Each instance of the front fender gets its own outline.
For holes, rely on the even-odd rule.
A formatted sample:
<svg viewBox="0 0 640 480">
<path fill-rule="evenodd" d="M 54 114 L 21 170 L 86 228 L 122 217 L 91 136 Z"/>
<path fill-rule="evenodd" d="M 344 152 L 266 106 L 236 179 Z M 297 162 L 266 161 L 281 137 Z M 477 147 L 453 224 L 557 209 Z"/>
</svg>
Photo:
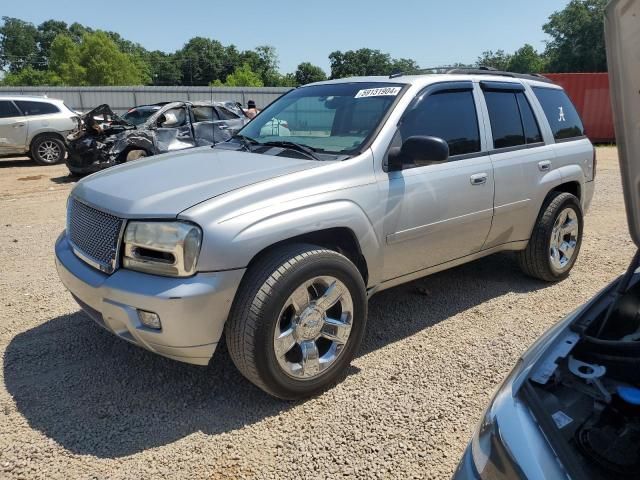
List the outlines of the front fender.
<svg viewBox="0 0 640 480">
<path fill-rule="evenodd" d="M 288 206 L 277 206 L 226 219 L 205 230 L 201 252 L 198 263 L 199 270 L 204 271 L 226 270 L 246 267 L 257 254 L 269 246 L 301 235 L 334 228 L 347 228 L 352 231 L 359 244 L 361 252 L 367 263 L 370 283 L 375 282 L 381 270 L 382 258 L 379 238 L 373 224 L 362 208 L 351 200 L 341 199 L 304 205 Z"/>
</svg>

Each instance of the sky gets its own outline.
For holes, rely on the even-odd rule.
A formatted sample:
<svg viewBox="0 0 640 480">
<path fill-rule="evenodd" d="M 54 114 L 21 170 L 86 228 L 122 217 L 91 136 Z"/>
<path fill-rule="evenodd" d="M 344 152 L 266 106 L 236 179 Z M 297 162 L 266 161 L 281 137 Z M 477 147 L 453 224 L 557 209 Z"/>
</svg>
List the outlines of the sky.
<svg viewBox="0 0 640 480">
<path fill-rule="evenodd" d="M 364 47 L 381 50 L 396 58 L 412 58 L 422 67 L 449 65 L 456 62 L 473 63 L 483 51 L 502 49 L 511 53 L 528 42 L 541 51 L 547 38 L 541 28 L 550 14 L 567 6 L 567 0 L 542 0 L 521 2 L 514 0 L 451 0 L 447 1 L 411 0 L 356 2 L 345 0 L 294 1 L 286 0 L 251 0 L 219 2 L 214 0 L 99 1 L 28 0 L 20 2 L 4 1 L 0 15 L 19 18 L 37 24 L 51 18 L 71 23 L 76 22 L 95 28 L 114 31 L 150 50 L 174 51 L 180 48 L 193 36 L 202 36 L 216 39 L 225 45 L 234 44 L 241 50 L 267 44 L 276 47 L 279 56 L 281 73 L 293 72 L 300 62 L 309 61 L 329 72 L 328 54 L 336 50 L 352 50 Z"/>
</svg>

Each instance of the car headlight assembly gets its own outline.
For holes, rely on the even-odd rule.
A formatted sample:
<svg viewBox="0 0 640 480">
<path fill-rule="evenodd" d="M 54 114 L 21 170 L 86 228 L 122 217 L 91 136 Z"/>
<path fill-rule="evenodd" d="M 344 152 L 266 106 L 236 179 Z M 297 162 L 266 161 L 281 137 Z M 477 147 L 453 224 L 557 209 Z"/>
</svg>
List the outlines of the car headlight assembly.
<svg viewBox="0 0 640 480">
<path fill-rule="evenodd" d="M 202 230 L 197 226 L 191 223 L 176 221 L 171 222 L 153 221 L 132 221 L 127 224 L 124 236 L 124 243 L 123 266 L 129 269 L 157 275 L 177 277 L 184 277 L 193 275 L 196 271 L 196 267 L 202 241 Z"/>
</svg>

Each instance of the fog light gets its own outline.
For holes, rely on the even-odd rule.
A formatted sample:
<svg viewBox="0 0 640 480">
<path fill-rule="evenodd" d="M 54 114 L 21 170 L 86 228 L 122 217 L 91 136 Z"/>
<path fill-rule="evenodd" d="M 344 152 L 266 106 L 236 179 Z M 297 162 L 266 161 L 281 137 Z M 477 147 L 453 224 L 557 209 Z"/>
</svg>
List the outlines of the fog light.
<svg viewBox="0 0 640 480">
<path fill-rule="evenodd" d="M 147 327 L 152 329 L 161 330 L 161 322 L 159 316 L 155 313 L 146 311 L 138 310 L 138 316 L 142 324 Z"/>
</svg>

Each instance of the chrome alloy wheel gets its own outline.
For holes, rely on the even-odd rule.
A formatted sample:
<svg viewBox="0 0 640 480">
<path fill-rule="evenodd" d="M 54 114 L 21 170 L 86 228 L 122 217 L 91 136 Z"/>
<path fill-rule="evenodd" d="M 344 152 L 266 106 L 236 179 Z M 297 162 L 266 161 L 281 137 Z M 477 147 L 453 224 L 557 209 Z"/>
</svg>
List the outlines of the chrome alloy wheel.
<svg viewBox="0 0 640 480">
<path fill-rule="evenodd" d="M 332 365 L 343 351 L 351 332 L 353 316 L 353 302 L 349 289 L 339 280 L 330 276 L 319 276 L 305 282 L 296 289 L 288 298 L 278 318 L 274 334 L 274 349 L 278 364 L 287 375 L 297 379 L 308 379 L 316 377 Z"/>
<path fill-rule="evenodd" d="M 552 268 L 557 272 L 562 272 L 569 266 L 574 255 L 579 236 L 579 224 L 576 212 L 571 208 L 565 208 L 557 217 L 552 231 L 549 249 L 549 254 Z"/>
<path fill-rule="evenodd" d="M 57 162 L 60 157 L 61 153 L 60 146 L 56 142 L 47 140 L 41 143 L 38 147 L 38 154 L 41 159 L 48 163 L 53 163 Z"/>
</svg>

